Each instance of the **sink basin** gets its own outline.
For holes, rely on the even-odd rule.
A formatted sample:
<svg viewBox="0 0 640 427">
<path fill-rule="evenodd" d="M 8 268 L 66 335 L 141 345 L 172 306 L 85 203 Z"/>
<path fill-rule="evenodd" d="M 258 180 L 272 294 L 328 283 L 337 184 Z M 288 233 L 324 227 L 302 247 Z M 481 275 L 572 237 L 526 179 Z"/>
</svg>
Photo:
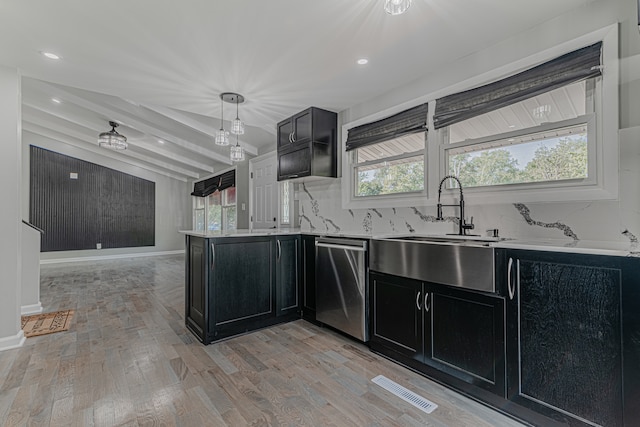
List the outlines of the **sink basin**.
<svg viewBox="0 0 640 427">
<path fill-rule="evenodd" d="M 370 261 L 370 269 L 379 272 L 434 283 L 471 289 L 487 292 L 495 292 L 495 274 L 494 270 L 495 250 L 490 244 L 500 239 L 496 238 L 477 239 L 472 236 L 411 236 L 390 237 L 385 239 L 375 239 L 371 242 Z"/>
</svg>

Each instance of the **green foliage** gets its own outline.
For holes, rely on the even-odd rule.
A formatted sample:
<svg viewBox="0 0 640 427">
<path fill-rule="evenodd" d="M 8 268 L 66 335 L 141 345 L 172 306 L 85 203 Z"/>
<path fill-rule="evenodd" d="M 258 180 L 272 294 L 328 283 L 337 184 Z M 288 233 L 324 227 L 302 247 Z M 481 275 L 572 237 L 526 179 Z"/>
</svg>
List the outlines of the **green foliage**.
<svg viewBox="0 0 640 427">
<path fill-rule="evenodd" d="M 424 165 L 422 161 L 418 162 L 410 162 L 383 166 L 372 171 L 359 171 L 357 196 L 368 196 L 386 194 L 392 194 L 424 190 Z"/>
<path fill-rule="evenodd" d="M 587 176 L 587 145 L 585 140 L 571 140 L 565 138 L 558 143 L 556 147 L 550 148 L 543 146 L 537 149 L 533 159 L 525 166 L 524 175 L 529 181 L 548 181 L 579 178 L 583 178 Z"/>
</svg>

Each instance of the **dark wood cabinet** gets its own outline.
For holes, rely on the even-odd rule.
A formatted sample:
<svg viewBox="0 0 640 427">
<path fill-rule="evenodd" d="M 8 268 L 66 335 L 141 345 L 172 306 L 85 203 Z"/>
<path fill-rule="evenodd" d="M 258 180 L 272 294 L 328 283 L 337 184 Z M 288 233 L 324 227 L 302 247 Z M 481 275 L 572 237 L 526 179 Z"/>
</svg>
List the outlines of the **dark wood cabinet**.
<svg viewBox="0 0 640 427">
<path fill-rule="evenodd" d="M 370 343 L 372 349 L 402 362 L 438 380 L 457 379 L 458 383 L 474 386 L 504 397 L 505 393 L 504 305 L 503 298 L 390 275 L 370 272 L 370 283 L 372 290 L 372 325 L 373 331 Z M 473 394 L 473 388 L 465 386 L 465 390 Z"/>
<path fill-rule="evenodd" d="M 187 247 L 185 259 L 185 270 L 186 274 L 185 281 L 185 321 L 187 326 L 200 340 L 204 340 L 206 334 L 208 318 L 208 253 L 205 239 L 192 236 L 187 236 Z"/>
<path fill-rule="evenodd" d="M 635 425 L 638 419 L 637 403 L 631 397 L 638 398 L 637 355 L 637 337 L 623 337 L 624 314 L 630 314 L 627 310 L 638 313 L 638 299 L 628 299 L 632 294 L 625 295 L 631 284 L 625 282 L 625 259 L 616 257 L 525 251 L 507 251 L 508 313 L 508 399 L 565 424 L 580 426 L 595 425 L 612 426 Z M 635 352 L 636 359 L 632 362 L 626 359 L 625 351 Z"/>
<path fill-rule="evenodd" d="M 300 308 L 299 299 L 299 287 L 300 275 L 299 271 L 300 259 L 300 237 L 296 235 L 291 236 L 278 236 L 275 238 L 276 248 L 276 281 L 277 297 L 276 312 L 277 316 L 281 316 L 293 313 L 298 313 Z"/>
<path fill-rule="evenodd" d="M 248 325 L 273 316 L 275 308 L 275 290 L 274 253 L 271 236 L 242 238 L 238 237 L 215 239 L 210 239 L 211 263 L 209 304 L 212 309 L 209 321 L 209 329 L 215 339 L 245 331 Z"/>
<path fill-rule="evenodd" d="M 301 259 L 302 271 L 301 275 L 302 315 L 305 320 L 316 321 L 316 302 L 315 259 L 316 255 L 315 242 L 315 236 L 311 235 L 301 235 L 301 242 L 302 254 Z"/>
<path fill-rule="evenodd" d="M 419 281 L 390 275 L 371 272 L 369 278 L 371 302 L 372 332 L 370 338 L 370 346 L 375 350 L 383 349 L 387 355 L 402 356 L 420 362 L 424 361 L 424 343 L 431 340 L 425 340 L 423 335 L 424 327 L 422 295 L 423 295 L 423 284 Z"/>
<path fill-rule="evenodd" d="M 186 240 L 187 253 L 185 259 L 185 324 L 204 344 L 252 330 L 295 319 L 300 317 L 299 306 L 300 239 L 298 235 L 278 236 L 217 237 L 205 238 L 187 235 Z"/>
<path fill-rule="evenodd" d="M 501 297 L 440 286 L 434 286 L 424 302 L 431 319 L 431 330 L 425 334 L 425 340 L 431 339 L 430 352 L 426 352 L 426 362 L 440 370 L 465 382 L 487 390 L 499 396 L 505 396 L 505 364 L 504 329 L 505 311 L 504 298 Z"/>
<path fill-rule="evenodd" d="M 310 176 L 337 177 L 337 114 L 332 112 L 314 107 L 311 107 L 277 124 L 278 135 L 277 139 L 278 143 L 277 149 L 278 157 L 278 181 L 282 180 Z"/>
</svg>

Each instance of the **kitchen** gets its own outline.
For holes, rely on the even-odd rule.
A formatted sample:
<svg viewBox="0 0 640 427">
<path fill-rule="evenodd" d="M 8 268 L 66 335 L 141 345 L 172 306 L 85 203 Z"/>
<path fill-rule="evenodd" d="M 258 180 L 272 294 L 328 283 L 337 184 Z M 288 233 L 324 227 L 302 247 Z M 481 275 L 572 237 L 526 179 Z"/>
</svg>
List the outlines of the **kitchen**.
<svg viewBox="0 0 640 427">
<path fill-rule="evenodd" d="M 619 189 L 604 188 L 604 192 L 613 192 L 618 197 L 572 197 L 558 191 L 544 199 L 534 194 L 525 199 L 500 199 L 499 195 L 484 195 L 465 190 L 466 217 L 476 225 L 471 234 L 487 234 L 485 230 L 499 230 L 499 236 L 517 240 L 537 239 L 547 241 L 547 249 L 560 239 L 562 245 L 575 245 L 577 252 L 590 249 L 589 242 L 608 242 L 604 250 L 619 254 L 620 247 L 633 244 L 633 235 L 637 233 L 637 199 L 633 183 L 637 182 L 637 117 L 633 93 L 637 85 L 637 68 L 634 61 L 639 37 L 636 26 L 629 17 L 635 14 L 635 2 L 590 2 L 505 40 L 493 44 L 478 53 L 453 61 L 450 69 L 434 72 L 397 88 L 392 92 L 340 112 L 340 145 L 344 144 L 348 129 L 386 118 L 422 103 L 429 103 L 429 112 L 433 111 L 431 102 L 449 95 L 507 75 L 509 66 L 524 69 L 590 44 L 592 40 L 578 40 L 574 46 L 562 46 L 557 53 L 546 52 L 557 46 L 571 42 L 620 22 L 616 37 L 620 53 L 620 82 L 619 100 L 614 101 L 614 110 L 619 110 L 618 117 L 613 119 L 615 131 L 605 138 L 608 149 L 602 149 L 603 168 L 615 157 L 614 169 L 616 177 L 619 161 Z M 388 234 L 443 234 L 457 231 L 452 222 L 437 222 L 437 185 L 444 174 L 429 166 L 425 194 L 418 203 L 383 202 L 376 206 L 367 206 L 349 197 L 345 190 L 354 187 L 344 181 L 353 175 L 345 154 L 339 157 L 342 178 L 296 182 L 293 197 L 301 230 L 313 234 L 368 234 L 378 236 Z M 438 164 L 439 147 L 429 142 L 428 165 Z M 456 193 L 447 188 L 444 193 L 444 204 L 456 204 Z M 444 207 L 444 217 L 458 216 L 457 209 Z M 280 120 L 305 108 L 314 102 L 281 115 Z M 602 133 L 611 128 L 607 121 L 598 128 Z M 527 64 L 522 61 L 540 54 Z M 580 239 L 569 237 L 566 233 L 571 232 Z M 619 156 L 615 145 L 614 140 L 619 142 Z M 445 87 L 449 92 L 438 93 Z M 611 183 L 607 177 L 604 186 Z M 429 132 L 428 139 L 436 133 Z"/>
</svg>

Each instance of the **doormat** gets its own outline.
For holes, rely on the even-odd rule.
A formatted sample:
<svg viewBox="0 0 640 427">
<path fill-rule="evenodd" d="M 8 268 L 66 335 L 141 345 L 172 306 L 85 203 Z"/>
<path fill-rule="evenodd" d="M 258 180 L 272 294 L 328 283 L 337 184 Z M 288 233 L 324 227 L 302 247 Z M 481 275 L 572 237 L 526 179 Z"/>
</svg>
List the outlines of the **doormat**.
<svg viewBox="0 0 640 427">
<path fill-rule="evenodd" d="M 66 310 L 48 313 L 24 316 L 21 317 L 21 328 L 27 338 L 30 337 L 43 335 L 68 330 L 75 311 L 72 309 L 70 310 Z"/>
</svg>

